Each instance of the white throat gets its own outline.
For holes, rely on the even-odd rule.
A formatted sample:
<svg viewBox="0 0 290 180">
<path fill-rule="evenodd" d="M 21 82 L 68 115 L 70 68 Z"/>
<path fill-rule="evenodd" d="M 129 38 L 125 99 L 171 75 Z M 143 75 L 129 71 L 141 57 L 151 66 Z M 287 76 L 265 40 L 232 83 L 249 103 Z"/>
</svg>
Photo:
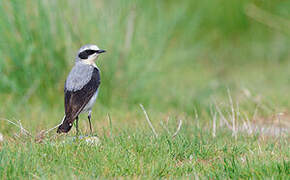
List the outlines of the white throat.
<svg viewBox="0 0 290 180">
<path fill-rule="evenodd" d="M 87 64 L 95 67 L 98 68 L 95 62 L 95 61 L 98 56 L 96 55 L 94 56 L 92 56 L 87 59 L 79 61 L 81 62 L 79 63 Z"/>
</svg>

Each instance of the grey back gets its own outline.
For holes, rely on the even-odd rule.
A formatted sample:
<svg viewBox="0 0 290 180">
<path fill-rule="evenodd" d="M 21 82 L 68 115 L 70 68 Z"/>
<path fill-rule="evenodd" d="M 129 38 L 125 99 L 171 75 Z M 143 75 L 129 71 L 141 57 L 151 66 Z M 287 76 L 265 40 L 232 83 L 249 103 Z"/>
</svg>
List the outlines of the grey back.
<svg viewBox="0 0 290 180">
<path fill-rule="evenodd" d="M 94 69 L 94 67 L 87 64 L 80 63 L 76 63 L 74 67 L 73 67 L 66 80 L 65 85 L 65 92 L 66 90 L 71 91 L 76 91 L 82 89 L 91 79 L 92 74 Z"/>
</svg>

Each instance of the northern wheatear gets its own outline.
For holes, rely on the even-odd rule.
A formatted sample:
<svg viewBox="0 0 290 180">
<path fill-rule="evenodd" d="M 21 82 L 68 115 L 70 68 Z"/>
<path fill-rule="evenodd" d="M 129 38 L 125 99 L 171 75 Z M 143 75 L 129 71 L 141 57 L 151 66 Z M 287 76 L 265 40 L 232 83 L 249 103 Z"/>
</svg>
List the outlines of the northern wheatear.
<svg viewBox="0 0 290 180">
<path fill-rule="evenodd" d="M 79 50 L 75 60 L 75 64 L 68 76 L 65 83 L 64 89 L 65 111 L 65 115 L 61 124 L 58 128 L 57 133 L 67 133 L 71 128 L 73 124 L 74 120 L 76 120 L 76 129 L 78 134 L 78 118 L 79 114 L 84 112 L 88 112 L 88 117 L 90 128 L 92 134 L 91 119 L 91 114 L 92 108 L 94 104 L 98 94 L 98 89 L 100 85 L 100 75 L 99 70 L 95 62 L 99 55 L 100 54 L 106 52 L 105 50 L 101 50 L 95 45 L 89 44 L 81 47 Z"/>
</svg>

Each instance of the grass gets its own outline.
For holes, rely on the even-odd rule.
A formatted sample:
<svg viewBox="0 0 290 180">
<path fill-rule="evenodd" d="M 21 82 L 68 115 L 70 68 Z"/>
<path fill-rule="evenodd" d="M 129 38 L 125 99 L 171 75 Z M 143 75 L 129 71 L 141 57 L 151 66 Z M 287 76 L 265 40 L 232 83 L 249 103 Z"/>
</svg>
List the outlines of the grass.
<svg viewBox="0 0 290 180">
<path fill-rule="evenodd" d="M 230 133 L 219 130 L 215 138 L 212 137 L 210 132 L 200 128 L 193 128 L 192 124 L 183 128 L 178 136 L 174 138 L 164 132 L 157 138 L 154 138 L 150 132 L 146 131 L 142 128 L 136 130 L 128 129 L 119 130 L 118 135 L 110 136 L 108 130 L 105 130 L 105 134 L 101 137 L 102 143 L 98 146 L 91 146 L 82 141 L 80 142 L 62 143 L 51 139 L 41 144 L 27 141 L 20 143 L 22 148 L 19 150 L 19 143 L 11 142 L 2 146 L 1 151 L 1 166 L 0 170 L 1 178 L 13 179 L 22 178 L 41 178 L 58 179 L 63 178 L 67 179 L 74 178 L 92 178 L 101 177 L 124 176 L 137 177 L 146 175 L 147 178 L 157 177 L 188 176 L 192 177 L 221 178 L 255 178 L 270 177 L 286 179 L 289 174 L 289 162 L 286 157 L 289 157 L 288 144 L 286 140 L 280 139 L 260 139 L 259 136 L 247 136 L 239 135 L 238 139 L 233 138 Z"/>
<path fill-rule="evenodd" d="M 16 0 L 6 1 L 0 0 L 0 131 L 5 140 L 0 143 L 0 179 L 7 179 L 61 179 L 129 176 L 133 178 L 174 177 L 184 176 L 221 179 L 230 178 L 252 178 L 263 179 L 267 177 L 286 179 L 289 175 L 289 150 L 290 66 L 289 1 L 230 1 L 224 0 L 214 1 L 184 1 L 180 3 L 173 1 L 101 1 L 52 1 L 29 0 L 20 3 Z M 74 130 L 66 136 L 56 136 L 53 130 L 43 138 L 40 132 L 55 126 L 61 121 L 64 112 L 63 101 L 63 85 L 66 77 L 74 63 L 74 56 L 79 47 L 88 43 L 95 43 L 108 52 L 96 62 L 101 69 L 102 82 L 99 96 L 93 112 L 93 128 L 101 140 L 100 146 L 91 146 L 81 141 L 69 141 L 74 134 Z M 155 139 L 139 105 L 143 104 L 158 135 Z M 31 133 L 32 137 L 22 134 L 18 128 L 3 119 L 8 119 L 21 125 Z M 82 115 L 80 123 L 82 134 L 87 134 L 88 130 L 86 116 Z M 175 138 L 171 136 L 176 130 L 179 120 L 183 122 L 181 129 Z M 42 142 L 34 142 L 40 138 Z"/>
</svg>

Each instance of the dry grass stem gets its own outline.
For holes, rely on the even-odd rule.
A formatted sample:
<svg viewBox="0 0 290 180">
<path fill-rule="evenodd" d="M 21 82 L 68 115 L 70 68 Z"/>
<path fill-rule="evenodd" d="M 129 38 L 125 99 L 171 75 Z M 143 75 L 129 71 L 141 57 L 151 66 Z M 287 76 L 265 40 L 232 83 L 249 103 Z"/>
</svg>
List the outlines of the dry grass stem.
<svg viewBox="0 0 290 180">
<path fill-rule="evenodd" d="M 216 137 L 216 111 L 213 116 L 213 129 L 212 136 L 215 137 Z"/>
<path fill-rule="evenodd" d="M 230 103 L 231 108 L 231 112 L 232 128 L 232 135 L 236 137 L 234 138 L 237 138 L 236 123 L 236 116 L 234 107 L 232 98 L 230 92 L 230 91 L 228 88 L 227 91 Z"/>
<path fill-rule="evenodd" d="M 166 130 L 169 135 L 170 133 L 170 132 L 168 128 L 166 127 L 162 121 L 160 121 L 160 123 L 161 127 L 165 129 Z"/>
<path fill-rule="evenodd" d="M 143 112 L 148 123 L 151 128 L 153 133 L 154 133 L 155 137 L 158 137 L 158 135 L 155 130 L 152 124 L 146 111 L 143 105 L 141 104 L 139 104 L 139 105 L 143 111 Z"/>
<path fill-rule="evenodd" d="M 225 117 L 216 103 L 215 104 L 216 109 L 219 114 L 221 118 L 228 128 L 232 130 L 232 126 L 230 125 Z"/>
<path fill-rule="evenodd" d="M 172 138 L 176 137 L 176 136 L 179 132 L 181 128 L 182 124 L 182 120 L 179 120 L 179 122 L 178 127 L 176 131 L 172 136 Z"/>
<path fill-rule="evenodd" d="M 30 131 L 28 131 L 24 128 L 22 126 L 19 120 L 19 124 L 16 123 L 8 119 L 4 118 L 0 118 L 0 120 L 3 120 L 9 122 L 9 123 L 14 125 L 19 128 L 20 128 L 21 133 L 22 132 L 24 132 L 25 135 L 33 136 L 28 132 Z"/>
</svg>

